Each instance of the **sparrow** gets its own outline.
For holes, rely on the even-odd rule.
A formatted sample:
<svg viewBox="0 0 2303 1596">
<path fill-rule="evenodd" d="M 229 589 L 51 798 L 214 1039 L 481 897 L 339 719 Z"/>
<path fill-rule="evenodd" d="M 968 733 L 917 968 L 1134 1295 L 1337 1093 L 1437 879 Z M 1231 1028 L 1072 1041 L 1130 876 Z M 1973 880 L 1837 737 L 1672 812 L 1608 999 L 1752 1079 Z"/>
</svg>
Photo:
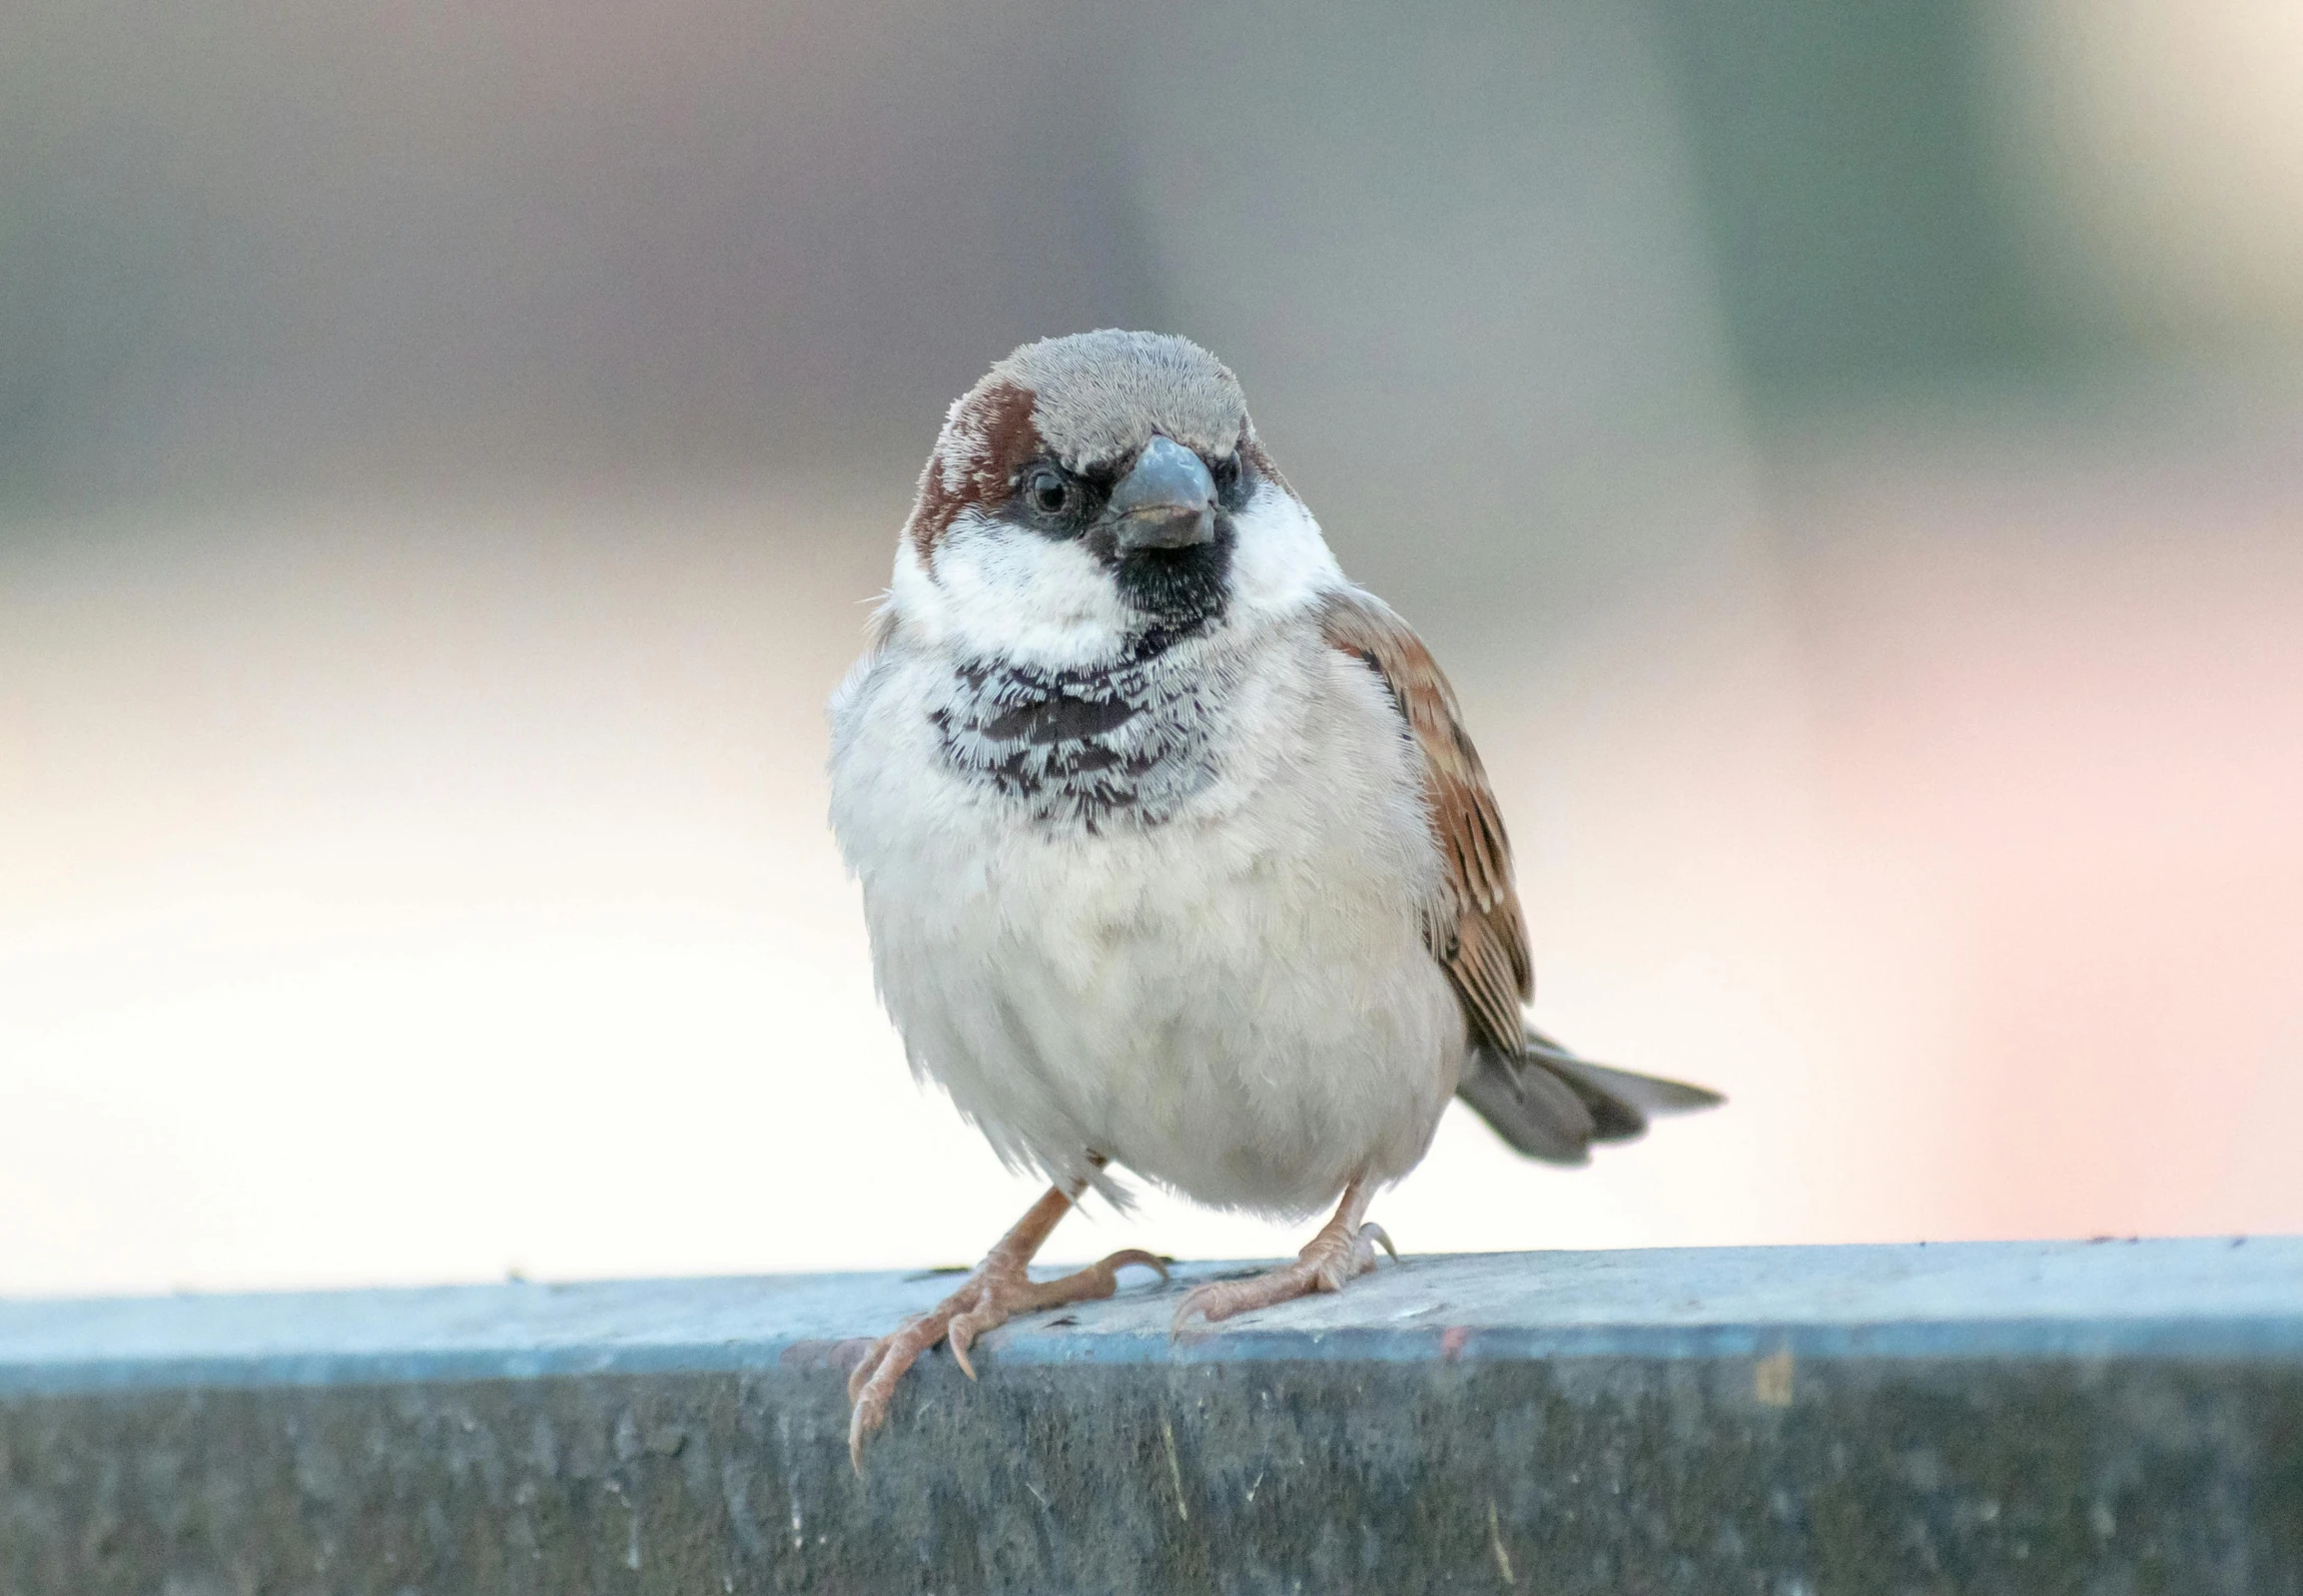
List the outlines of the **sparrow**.
<svg viewBox="0 0 2303 1596">
<path fill-rule="evenodd" d="M 865 906 L 876 983 L 916 1076 L 939 1083 L 1009 1167 L 1043 1172 L 1052 1187 L 947 1300 L 880 1339 L 851 1373 L 851 1455 L 857 1465 L 905 1370 L 940 1339 L 973 1378 L 972 1343 L 1014 1314 L 1113 1294 L 1118 1269 L 1163 1262 L 1132 1248 L 1057 1280 L 1033 1281 L 1026 1267 L 1061 1217 L 1092 1190 L 1125 1203 L 1116 1166 L 1209 1205 L 1293 1219 L 1334 1207 L 1295 1261 L 1256 1277 L 1199 1284 L 1180 1299 L 1175 1328 L 1342 1287 L 1391 1242 L 1366 1216 L 1372 1197 L 1420 1163 L 1447 1103 L 1459 1096 L 1520 1154 L 1555 1164 L 1585 1163 L 1590 1145 L 1639 1137 L 1651 1114 L 1716 1105 L 1712 1091 L 1588 1063 L 1528 1025 L 1532 965 L 1503 820 L 1446 678 L 1406 621 L 1342 575 L 1316 521 L 1260 444 L 1234 374 L 1181 337 L 1107 330 L 1022 346 L 952 404 L 922 475 L 867 647 L 831 702 L 831 823 Z"/>
</svg>

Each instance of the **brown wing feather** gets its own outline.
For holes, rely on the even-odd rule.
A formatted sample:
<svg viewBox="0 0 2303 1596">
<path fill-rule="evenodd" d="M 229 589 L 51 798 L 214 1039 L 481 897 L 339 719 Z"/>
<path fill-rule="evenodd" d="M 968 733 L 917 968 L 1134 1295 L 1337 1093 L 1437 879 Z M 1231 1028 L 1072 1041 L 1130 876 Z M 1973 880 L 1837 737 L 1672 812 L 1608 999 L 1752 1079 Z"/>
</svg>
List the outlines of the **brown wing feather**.
<svg viewBox="0 0 2303 1596">
<path fill-rule="evenodd" d="M 1433 832 L 1448 869 L 1439 901 L 1425 907 L 1424 938 L 1462 998 L 1473 1039 L 1514 1060 L 1526 1049 L 1522 1005 L 1532 997 L 1532 972 L 1525 929 L 1513 884 L 1509 843 L 1480 759 L 1465 730 L 1451 688 L 1427 649 L 1402 619 L 1379 600 L 1353 588 L 1324 599 L 1320 615 L 1322 633 L 1332 646 L 1369 664 L 1386 684 L 1422 754 Z"/>
</svg>

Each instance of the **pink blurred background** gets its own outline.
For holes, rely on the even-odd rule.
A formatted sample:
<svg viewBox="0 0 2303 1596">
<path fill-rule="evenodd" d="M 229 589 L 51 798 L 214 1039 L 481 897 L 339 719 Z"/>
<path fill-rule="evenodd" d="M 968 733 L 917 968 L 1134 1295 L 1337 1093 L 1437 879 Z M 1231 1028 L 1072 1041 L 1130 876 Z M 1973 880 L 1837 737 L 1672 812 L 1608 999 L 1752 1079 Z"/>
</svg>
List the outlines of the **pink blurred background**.
<svg viewBox="0 0 2303 1596">
<path fill-rule="evenodd" d="M 196 5 L 159 20 L 57 0 L 4 22 L 0 303 L 0 1293 L 897 1265 L 971 1260 L 1031 1197 L 938 1097 L 915 1088 L 873 999 L 860 916 L 825 827 L 823 700 L 853 654 L 942 404 L 1019 340 L 1116 322 L 1186 332 L 1237 367 L 1267 439 L 1353 573 L 1400 604 L 1453 672 L 1514 830 L 1546 1025 L 1599 1058 L 1718 1085 L 1733 1102 L 1569 1173 L 1523 1165 L 1464 1113 L 1377 1213 L 1410 1250 L 2303 1229 L 2303 23 L 2273 0 L 2009 0 L 1865 18 L 1819 0 L 1768 0 L 1728 21 L 1579 2 L 1431 20 L 1283 5 L 1146 19 L 1118 8 L 660 9 Z M 1135 1213 L 1072 1220 L 1051 1252 L 1279 1253 L 1287 1231 L 1148 1194 Z"/>
</svg>

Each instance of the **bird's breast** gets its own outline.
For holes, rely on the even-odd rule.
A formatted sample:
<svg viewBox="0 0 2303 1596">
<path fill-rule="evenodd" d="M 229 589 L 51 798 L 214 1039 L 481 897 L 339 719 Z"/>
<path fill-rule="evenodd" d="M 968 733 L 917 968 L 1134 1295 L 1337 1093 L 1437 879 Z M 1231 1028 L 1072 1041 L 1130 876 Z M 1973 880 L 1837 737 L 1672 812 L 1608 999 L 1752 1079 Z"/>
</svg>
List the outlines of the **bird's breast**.
<svg viewBox="0 0 2303 1596">
<path fill-rule="evenodd" d="M 1162 825 L 1215 779 L 1217 750 L 1228 728 L 1229 696 L 1222 671 L 1205 660 L 1162 653 L 1082 667 L 1056 668 L 1014 662 L 969 661 L 956 666 L 928 713 L 942 761 L 955 777 L 996 796 L 1038 825 L 1100 829 L 1116 824 Z"/>
<path fill-rule="evenodd" d="M 835 819 L 864 889 L 881 989 L 919 1071 L 940 1081 L 1007 1157 L 1061 1173 L 1091 1150 L 1203 1200 L 1294 1211 L 1324 1200 L 1357 1170 L 1396 1175 L 1418 1156 L 1453 1083 L 1464 1037 L 1458 1004 L 1421 940 L 1419 914 L 1440 869 L 1397 714 L 1364 667 L 1309 644 L 1267 644 L 1233 675 L 1201 677 L 1195 692 L 989 672 L 953 693 L 949 668 L 899 661 L 853 707 L 835 759 Z"/>
</svg>

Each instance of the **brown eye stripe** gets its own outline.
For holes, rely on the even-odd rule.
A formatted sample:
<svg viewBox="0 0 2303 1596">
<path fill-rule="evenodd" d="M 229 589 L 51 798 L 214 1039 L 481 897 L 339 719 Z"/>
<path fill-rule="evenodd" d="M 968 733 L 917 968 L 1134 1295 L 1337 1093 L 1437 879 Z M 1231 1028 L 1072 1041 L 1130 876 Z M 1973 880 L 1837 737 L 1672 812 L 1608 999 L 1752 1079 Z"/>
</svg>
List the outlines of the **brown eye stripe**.
<svg viewBox="0 0 2303 1596">
<path fill-rule="evenodd" d="M 982 383 L 955 405 L 920 480 L 917 501 L 904 533 L 924 557 L 963 510 L 971 505 L 990 508 L 1007 500 L 1017 471 L 1045 450 L 1034 419 L 1035 392 L 1003 377 Z"/>
<path fill-rule="evenodd" d="M 1237 446 L 1238 457 L 1257 479 L 1268 482 L 1291 494 L 1292 490 L 1250 428 Z"/>
</svg>

